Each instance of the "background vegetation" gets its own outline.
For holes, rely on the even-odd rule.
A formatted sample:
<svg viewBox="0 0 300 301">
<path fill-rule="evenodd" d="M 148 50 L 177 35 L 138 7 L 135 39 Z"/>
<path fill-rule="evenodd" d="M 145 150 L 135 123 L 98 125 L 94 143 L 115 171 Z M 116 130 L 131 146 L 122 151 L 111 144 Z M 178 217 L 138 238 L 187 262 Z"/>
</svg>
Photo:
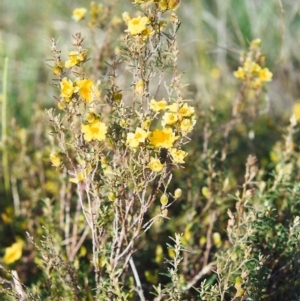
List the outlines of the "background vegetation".
<svg viewBox="0 0 300 301">
<path fill-rule="evenodd" d="M 182 23 L 178 32 L 179 66 L 182 76 L 184 98 L 192 100 L 197 120 L 194 131 L 188 136 L 192 139 L 185 149 L 189 154 L 185 160 L 184 169 L 175 171 L 169 189 L 171 193 L 179 186 L 183 192 L 182 197 L 169 207 L 169 220 L 155 222 L 139 239 L 133 257 L 142 285 L 146 300 L 300 300 L 299 270 L 299 192 L 300 164 L 298 123 L 300 119 L 299 99 L 299 73 L 300 59 L 299 48 L 300 2 L 291 0 L 248 1 L 220 0 L 182 0 L 177 12 Z M 45 110 L 57 106 L 58 91 L 53 85 L 51 38 L 54 38 L 65 57 L 72 46 L 72 35 L 79 31 L 85 38 L 85 48 L 96 54 L 99 49 L 103 50 L 99 68 L 104 75 L 108 67 L 104 62 L 112 57 L 111 49 L 118 51 L 121 44 L 119 37 L 127 27 L 123 24 L 106 39 L 107 26 L 90 30 L 85 22 L 79 23 L 72 20 L 72 11 L 77 7 L 89 7 L 88 1 L 14 1 L 2 0 L 0 4 L 0 50 L 1 104 L 7 96 L 7 111 L 2 113 L 0 204 L 1 219 L 0 226 L 0 284 L 2 300 L 22 300 L 15 291 L 10 270 L 15 271 L 25 286 L 28 300 L 92 300 L 95 286 L 92 264 L 92 242 L 83 220 L 78 223 L 85 239 L 76 257 L 69 262 L 66 249 L 68 242 L 63 240 L 61 200 L 73 200 L 76 191 L 67 173 L 58 173 L 48 158 L 56 144 Z M 251 41 L 260 37 L 262 53 L 266 55 L 265 65 L 273 72 L 273 80 L 264 87 L 257 98 L 250 93 L 245 96 L 239 119 L 233 119 L 233 107 L 242 90 L 242 83 L 232 74 L 240 65 L 240 55 L 247 52 Z M 133 275 L 128 268 L 123 279 L 124 296 L 111 300 L 140 300 L 141 296 L 136 288 Z M 102 2 L 106 6 L 111 5 L 112 15 L 121 19 L 124 11 L 132 12 L 136 9 L 129 0 Z M 22 257 L 9 263 L 4 261 L 6 249 L 18 241 L 22 246 Z M 84 294 L 66 285 L 73 272 Z M 144 219 L 148 221 L 160 211 L 160 204 L 151 208 Z M 126 76 L 121 75 L 118 85 L 128 83 Z M 5 58 L 8 58 L 8 69 L 5 77 Z M 257 109 L 255 114 L 251 114 L 254 105 Z M 182 234 L 180 241 L 175 233 Z M 72 202 L 70 210 L 76 211 Z"/>
</svg>

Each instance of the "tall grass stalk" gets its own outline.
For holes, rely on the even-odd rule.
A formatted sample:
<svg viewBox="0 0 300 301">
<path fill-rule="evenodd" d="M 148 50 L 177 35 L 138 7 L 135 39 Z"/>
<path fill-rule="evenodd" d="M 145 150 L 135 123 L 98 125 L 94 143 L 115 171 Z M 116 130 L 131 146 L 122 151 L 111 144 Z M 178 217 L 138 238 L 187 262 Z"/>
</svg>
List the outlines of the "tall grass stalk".
<svg viewBox="0 0 300 301">
<path fill-rule="evenodd" d="M 2 161 L 4 177 L 4 186 L 7 197 L 9 194 L 10 188 L 9 171 L 8 164 L 8 160 L 7 141 L 7 90 L 8 68 L 8 57 L 5 57 L 4 61 L 3 76 L 3 85 L 2 89 L 3 93 L 2 98 L 2 122 L 1 120 L 2 128 L 2 153 L 3 151 Z"/>
</svg>

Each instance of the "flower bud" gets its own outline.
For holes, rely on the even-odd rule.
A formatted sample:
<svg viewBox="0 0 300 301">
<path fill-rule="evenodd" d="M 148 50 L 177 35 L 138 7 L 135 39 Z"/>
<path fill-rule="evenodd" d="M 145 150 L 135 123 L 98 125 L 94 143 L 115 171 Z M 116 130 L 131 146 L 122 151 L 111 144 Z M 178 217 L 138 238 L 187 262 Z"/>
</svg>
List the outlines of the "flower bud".
<svg viewBox="0 0 300 301">
<path fill-rule="evenodd" d="M 162 206 L 166 206 L 168 203 L 168 198 L 166 194 L 163 194 L 160 199 L 160 201 L 162 205 Z"/>
<path fill-rule="evenodd" d="M 182 190 L 179 188 L 177 188 L 174 193 L 174 198 L 177 199 L 181 197 L 182 195 Z"/>
</svg>

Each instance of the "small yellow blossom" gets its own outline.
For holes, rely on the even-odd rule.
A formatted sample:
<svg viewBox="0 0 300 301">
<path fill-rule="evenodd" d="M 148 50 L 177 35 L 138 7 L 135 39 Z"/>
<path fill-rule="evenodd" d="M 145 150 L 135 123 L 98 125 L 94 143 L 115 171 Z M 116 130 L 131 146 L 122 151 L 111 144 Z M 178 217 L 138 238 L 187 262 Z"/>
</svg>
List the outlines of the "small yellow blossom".
<svg viewBox="0 0 300 301">
<path fill-rule="evenodd" d="M 216 233 L 213 233 L 212 237 L 214 245 L 217 247 L 221 247 L 222 246 L 222 242 L 220 234 L 218 232 L 214 232 Z"/>
<path fill-rule="evenodd" d="M 173 10 L 177 8 L 180 3 L 180 0 L 159 0 L 158 4 L 160 8 L 160 9 L 164 11 L 169 9 Z"/>
<path fill-rule="evenodd" d="M 173 113 L 165 113 L 162 118 L 162 122 L 161 123 L 163 127 L 167 125 L 174 125 L 178 120 L 177 114 Z"/>
<path fill-rule="evenodd" d="M 185 163 L 184 160 L 184 159 L 187 155 L 187 153 L 185 151 L 179 150 L 175 148 L 171 148 L 170 151 L 170 153 L 174 161 L 174 162 L 179 163 L 183 163 L 181 164 Z"/>
<path fill-rule="evenodd" d="M 76 85 L 78 86 L 79 90 L 79 95 L 88 103 L 92 102 L 94 99 L 100 96 L 100 92 L 99 91 L 96 87 L 92 79 L 82 79 L 84 80 L 80 80 L 76 81 Z"/>
<path fill-rule="evenodd" d="M 234 76 L 237 78 L 242 80 L 245 79 L 245 73 L 243 68 L 241 67 L 239 67 L 237 71 L 234 72 Z"/>
<path fill-rule="evenodd" d="M 182 131 L 183 135 L 184 135 L 189 132 L 192 131 L 194 126 L 196 122 L 194 119 L 185 119 L 187 118 L 183 119 L 180 123 L 180 130 Z"/>
<path fill-rule="evenodd" d="M 5 253 L 3 258 L 3 262 L 6 264 L 10 264 L 20 259 L 22 255 L 23 244 L 23 240 L 19 240 L 13 244 L 9 247 L 5 248 Z"/>
<path fill-rule="evenodd" d="M 70 177 L 70 182 L 77 184 L 81 182 L 84 182 L 85 178 L 86 180 L 86 175 L 84 169 L 83 171 L 77 172 L 75 177 L 71 178 Z"/>
<path fill-rule="evenodd" d="M 58 106 L 58 107 L 60 110 L 64 110 L 66 107 L 66 102 L 64 101 L 59 101 Z"/>
<path fill-rule="evenodd" d="M 160 202 L 162 206 L 166 206 L 168 203 L 168 196 L 165 194 L 163 194 L 160 198 Z"/>
<path fill-rule="evenodd" d="M 88 142 L 92 141 L 90 140 L 95 140 L 102 141 L 106 139 L 107 127 L 107 126 L 98 119 L 96 119 L 93 123 L 87 124 L 82 124 L 81 131 L 84 135 L 84 139 Z"/>
<path fill-rule="evenodd" d="M 75 51 L 70 51 L 68 54 L 68 59 L 65 63 L 65 67 L 68 68 L 70 68 L 81 63 L 82 62 L 86 60 L 87 56 L 87 50 L 82 50 L 81 52 Z"/>
<path fill-rule="evenodd" d="M 254 39 L 251 43 L 251 46 L 254 47 L 259 47 L 261 44 L 261 39 L 257 38 L 258 39 Z"/>
<path fill-rule="evenodd" d="M 109 192 L 107 195 L 108 198 L 110 202 L 111 200 L 112 202 L 116 200 L 116 197 L 114 193 L 113 192 Z"/>
<path fill-rule="evenodd" d="M 154 111 L 155 112 L 159 112 L 165 110 L 167 107 L 167 103 L 164 99 L 160 101 L 156 101 L 155 99 L 151 99 L 150 102 L 150 109 Z"/>
<path fill-rule="evenodd" d="M 237 291 L 235 297 L 242 297 L 244 295 L 245 291 L 242 287 L 243 282 L 242 278 L 238 276 L 237 278 L 236 276 L 235 283 L 234 287 L 235 287 Z"/>
<path fill-rule="evenodd" d="M 145 141 L 148 136 L 148 132 L 144 130 L 143 129 L 138 127 L 135 132 L 136 133 L 128 133 L 127 135 L 127 139 L 126 144 L 130 146 L 128 147 L 134 148 L 138 147 L 140 143 L 145 143 Z"/>
<path fill-rule="evenodd" d="M 206 244 L 207 240 L 205 236 L 203 235 L 202 235 L 199 240 L 199 242 L 200 246 L 204 246 Z"/>
<path fill-rule="evenodd" d="M 244 63 L 243 67 L 243 71 L 244 69 L 245 73 L 250 74 L 258 74 L 261 70 L 260 64 L 259 66 L 256 62 L 254 62 L 249 58 L 248 57 Z"/>
<path fill-rule="evenodd" d="M 210 199 L 211 195 L 210 191 L 208 187 L 204 186 L 205 187 L 202 187 L 201 191 L 204 197 L 208 199 Z"/>
<path fill-rule="evenodd" d="M 155 253 L 156 257 L 155 255 L 155 260 L 157 263 L 161 263 L 162 262 L 164 258 L 164 254 L 162 246 L 159 243 L 156 247 Z"/>
<path fill-rule="evenodd" d="M 143 40 L 145 40 L 154 33 L 152 29 L 148 27 L 142 32 L 142 36 Z"/>
<path fill-rule="evenodd" d="M 76 21 L 78 22 L 79 21 L 83 19 L 87 11 L 87 9 L 85 8 L 76 8 L 73 12 L 73 14 L 72 18 Z"/>
<path fill-rule="evenodd" d="M 62 61 L 60 60 L 51 68 L 53 69 L 53 73 L 58 76 L 62 74 L 64 65 Z"/>
<path fill-rule="evenodd" d="M 168 149 L 172 147 L 174 143 L 179 137 L 180 136 L 175 136 L 171 128 L 165 128 L 161 130 L 159 130 L 157 129 L 152 132 L 150 137 L 149 138 L 150 141 L 152 145 L 156 148 L 160 148 L 160 147 Z"/>
<path fill-rule="evenodd" d="M 148 166 L 152 171 L 156 172 L 160 172 L 163 168 L 163 164 L 161 164 L 160 160 L 156 158 L 151 157 Z"/>
<path fill-rule="evenodd" d="M 96 116 L 94 112 L 89 112 L 85 114 L 85 119 L 88 123 L 92 123 L 96 120 Z"/>
<path fill-rule="evenodd" d="M 195 111 L 196 110 L 192 107 L 187 105 L 187 103 L 186 103 L 179 109 L 178 113 L 183 117 L 190 117 L 194 115 Z"/>
<path fill-rule="evenodd" d="M 50 154 L 50 160 L 53 166 L 55 167 L 59 167 L 61 164 L 61 160 L 58 154 L 53 152 L 53 153 Z"/>
<path fill-rule="evenodd" d="M 92 168 L 89 162 L 87 165 L 86 163 L 83 159 L 79 158 L 77 158 L 77 160 L 81 166 L 86 166 L 86 168 L 82 168 L 80 171 L 76 172 L 75 177 L 71 178 L 70 177 L 70 182 L 77 184 L 82 182 L 86 181 L 87 177 L 91 172 L 92 170 Z"/>
<path fill-rule="evenodd" d="M 271 81 L 273 76 L 272 72 L 270 72 L 268 68 L 263 68 L 265 69 L 260 70 L 259 74 L 259 78 L 264 82 L 265 81 Z"/>
<path fill-rule="evenodd" d="M 128 21 L 127 22 L 128 28 L 126 31 L 130 33 L 133 36 L 140 34 L 147 28 L 147 24 L 149 24 L 149 20 L 147 17 L 143 17 L 139 16 L 140 17 L 133 18 Z M 124 15 L 123 18 L 124 20 Z"/>
<path fill-rule="evenodd" d="M 140 80 L 136 82 L 134 89 L 136 93 L 142 96 L 144 92 L 145 85 L 143 81 L 144 80 Z"/>
<path fill-rule="evenodd" d="M 177 188 L 174 193 L 174 198 L 177 199 L 181 197 L 182 195 L 182 190 L 179 188 Z"/>
<path fill-rule="evenodd" d="M 150 127 L 151 123 L 151 119 L 149 118 L 148 118 L 142 122 L 141 127 L 146 130 L 148 130 Z"/>
<path fill-rule="evenodd" d="M 100 13 L 101 14 L 103 11 L 103 5 L 95 3 L 96 2 L 91 2 L 90 11 L 90 16 L 94 19 L 96 19 Z"/>
<path fill-rule="evenodd" d="M 66 78 L 63 78 L 60 84 L 61 92 L 60 96 L 64 98 L 66 102 L 69 102 L 74 92 L 75 94 L 76 90 L 76 86 L 75 88 L 71 80 L 65 77 Z"/>
<path fill-rule="evenodd" d="M 3 222 L 6 224 L 11 224 L 13 220 L 14 214 L 13 208 L 11 207 L 6 207 L 5 210 L 5 212 L 1 213 L 1 217 Z"/>
<path fill-rule="evenodd" d="M 66 68 L 70 68 L 76 65 L 80 62 L 77 57 L 78 57 L 78 52 L 76 51 L 71 51 L 70 53 L 69 51 L 68 57 L 69 59 L 65 62 L 65 66 Z"/>
<path fill-rule="evenodd" d="M 114 173 L 114 172 L 111 166 L 107 165 L 106 167 L 103 167 L 103 174 L 110 177 L 115 174 Z"/>
</svg>

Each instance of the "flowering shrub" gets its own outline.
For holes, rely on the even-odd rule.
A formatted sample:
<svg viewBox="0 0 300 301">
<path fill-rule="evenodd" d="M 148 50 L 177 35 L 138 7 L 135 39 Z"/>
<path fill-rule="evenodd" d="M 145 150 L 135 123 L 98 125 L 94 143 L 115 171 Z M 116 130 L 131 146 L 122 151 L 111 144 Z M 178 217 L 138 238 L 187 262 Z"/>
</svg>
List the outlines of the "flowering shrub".
<svg viewBox="0 0 300 301">
<path fill-rule="evenodd" d="M 203 69 L 204 80 L 191 74 L 214 97 L 219 93 L 216 108 L 212 99 L 207 107 L 201 93 L 196 93 L 195 87 L 185 85 L 187 71 L 179 64 L 188 47 L 179 43 L 181 28 L 179 0 L 134 0 L 127 12 L 120 12 L 120 2 L 107 4 L 92 3 L 88 6 L 73 9 L 72 22 L 92 34 L 75 33 L 67 50 L 63 41 L 52 40 L 51 47 L 53 58 L 50 64 L 55 103 L 43 111 L 36 107 L 27 130 L 12 120 L 8 136 L 4 117 L 2 143 L 4 185 L 0 187 L 4 201 L 1 213 L 0 238 L 3 243 L 0 266 L 0 295 L 3 300 L 272 300 L 295 300 L 300 296 L 298 251 L 299 239 L 299 157 L 298 138 L 299 106 L 295 104 L 292 116 L 279 118 L 280 130 L 268 119 L 268 89 L 278 76 L 263 53 L 261 39 L 254 39 L 241 55 L 238 67 L 217 65 L 208 73 Z M 4 91 L 1 111 L 6 112 Z M 183 15 L 188 4 L 182 3 Z"/>
</svg>

